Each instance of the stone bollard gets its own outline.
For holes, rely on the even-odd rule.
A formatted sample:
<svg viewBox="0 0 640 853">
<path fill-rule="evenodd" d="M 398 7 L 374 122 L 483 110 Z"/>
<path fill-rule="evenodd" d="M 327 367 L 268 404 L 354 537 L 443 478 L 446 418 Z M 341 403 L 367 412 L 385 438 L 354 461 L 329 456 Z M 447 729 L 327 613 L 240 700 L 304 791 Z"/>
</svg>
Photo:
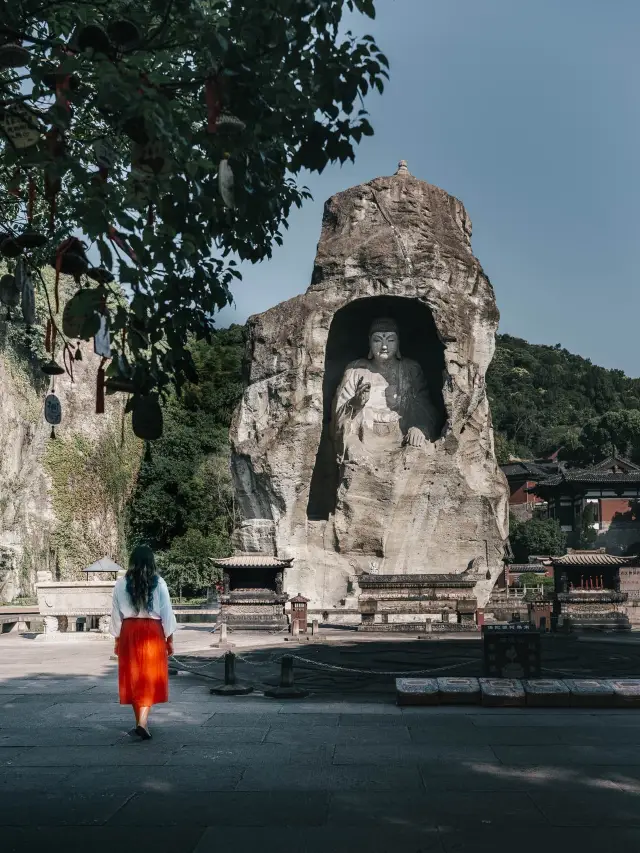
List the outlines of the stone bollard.
<svg viewBox="0 0 640 853">
<path fill-rule="evenodd" d="M 292 620 L 291 631 L 292 637 L 297 638 L 299 637 L 299 624 L 295 619 L 293 622 Z"/>
<path fill-rule="evenodd" d="M 218 695 L 245 695 L 253 691 L 252 686 L 238 682 L 236 676 L 235 668 L 236 656 L 233 652 L 227 652 L 224 657 L 225 671 L 225 681 L 224 685 L 215 688 L 211 688 L 210 693 Z"/>
<path fill-rule="evenodd" d="M 284 655 L 281 659 L 281 669 L 280 686 L 266 690 L 264 695 L 276 699 L 288 699 L 303 698 L 308 696 L 308 691 L 301 688 L 297 688 L 294 683 L 293 662 L 293 657 L 290 655 Z"/>
<path fill-rule="evenodd" d="M 317 619 L 316 619 L 312 621 L 312 636 L 317 636 L 319 633 L 319 623 Z"/>
</svg>

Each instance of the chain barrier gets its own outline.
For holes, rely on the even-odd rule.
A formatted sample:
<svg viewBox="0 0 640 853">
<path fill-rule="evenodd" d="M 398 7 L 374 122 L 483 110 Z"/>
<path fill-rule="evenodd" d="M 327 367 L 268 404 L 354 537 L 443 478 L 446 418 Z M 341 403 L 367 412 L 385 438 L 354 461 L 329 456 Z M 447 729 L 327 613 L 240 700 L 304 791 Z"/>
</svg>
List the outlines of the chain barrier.
<svg viewBox="0 0 640 853">
<path fill-rule="evenodd" d="M 372 675 L 395 676 L 408 676 L 428 674 L 445 670 L 460 668 L 478 662 L 476 659 L 468 659 L 465 661 L 457 664 L 453 664 L 436 668 L 416 670 L 391 671 L 358 669 L 311 660 L 297 655 L 291 655 L 292 659 L 323 669 L 327 669 L 333 671 L 340 671 L 359 674 Z"/>
</svg>

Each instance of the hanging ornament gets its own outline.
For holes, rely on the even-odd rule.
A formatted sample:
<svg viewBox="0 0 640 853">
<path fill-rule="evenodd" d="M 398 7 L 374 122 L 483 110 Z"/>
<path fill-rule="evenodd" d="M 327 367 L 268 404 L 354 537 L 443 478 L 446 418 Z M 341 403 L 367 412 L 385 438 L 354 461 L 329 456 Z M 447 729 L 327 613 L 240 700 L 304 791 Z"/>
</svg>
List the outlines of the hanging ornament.
<svg viewBox="0 0 640 853">
<path fill-rule="evenodd" d="M 94 337 L 94 350 L 95 354 L 101 356 L 106 359 L 111 357 L 111 343 L 110 332 L 108 324 L 108 317 L 104 314 L 99 314 L 100 326 L 99 330 Z"/>
<path fill-rule="evenodd" d="M 146 464 L 150 464 L 153 462 L 153 458 L 151 448 L 151 444 L 148 440 L 145 443 L 145 450 L 144 461 Z"/>
<path fill-rule="evenodd" d="M 217 129 L 226 132 L 243 132 L 246 128 L 246 124 L 238 118 L 228 113 L 224 113 L 217 119 Z"/>
<path fill-rule="evenodd" d="M 82 273 L 86 272 L 88 266 L 88 262 L 85 254 L 84 245 L 79 239 L 71 237 L 65 240 L 57 247 L 56 252 L 50 262 L 56 271 L 55 284 L 55 305 L 56 314 L 59 310 L 59 280 L 60 274 L 72 275 L 78 283 Z"/>
<path fill-rule="evenodd" d="M 16 238 L 16 242 L 21 248 L 29 250 L 40 248 L 47 244 L 47 237 L 39 232 L 31 229 L 28 229 Z"/>
<path fill-rule="evenodd" d="M 143 116 L 137 115 L 128 118 L 123 122 L 122 127 L 123 132 L 136 144 L 143 145 L 149 141 L 149 136 Z"/>
<path fill-rule="evenodd" d="M 101 360 L 97 373 L 96 388 L 96 414 L 103 414 L 105 411 L 105 372 L 104 368 L 107 360 L 104 356 Z"/>
<path fill-rule="evenodd" d="M 121 19 L 108 24 L 108 34 L 111 41 L 121 49 L 127 50 L 135 47 L 141 42 L 141 34 L 139 29 L 136 24 L 129 20 L 125 19 Z"/>
<path fill-rule="evenodd" d="M 22 192 L 21 188 L 22 182 L 22 173 L 20 168 L 17 168 L 14 172 L 10 180 L 7 185 L 7 192 L 14 197 L 18 199 L 22 199 Z"/>
<path fill-rule="evenodd" d="M 110 169 L 114 166 L 117 161 L 117 152 L 112 144 L 107 140 L 103 138 L 96 141 L 93 145 L 93 149 L 95 157 L 99 170 L 99 175 L 102 180 L 106 180 Z"/>
<path fill-rule="evenodd" d="M 134 434 L 138 437 L 147 441 L 152 441 L 161 438 L 163 431 L 163 419 L 162 410 L 157 396 L 155 395 L 137 397 L 134 401 L 132 412 L 132 427 Z"/>
<path fill-rule="evenodd" d="M 17 307 L 20 303 L 20 291 L 14 275 L 6 274 L 0 278 L 0 301 L 7 309 L 6 319 L 11 321 L 11 309 Z"/>
<path fill-rule="evenodd" d="M 55 394 L 51 393 L 46 397 L 44 410 L 45 414 L 45 420 L 51 425 L 56 426 L 61 423 L 61 402 Z"/>
<path fill-rule="evenodd" d="M 18 105 L 10 107 L 6 110 L 2 119 L 2 125 L 6 136 L 13 147 L 19 149 L 25 149 L 34 145 L 39 141 L 41 136 L 40 129 L 33 114 L 23 106 Z"/>
<path fill-rule="evenodd" d="M 21 41 L 12 41 L 0 46 L 0 68 L 10 69 L 13 68 L 19 68 L 27 66 L 30 58 L 29 50 L 22 46 Z"/>
<path fill-rule="evenodd" d="M 28 327 L 34 326 L 36 322 L 35 289 L 33 279 L 25 264 L 22 268 L 24 272 L 20 281 L 18 281 L 18 275 L 23 259 L 20 259 L 16 265 L 16 278 L 21 291 L 21 308 L 24 321 Z"/>
<path fill-rule="evenodd" d="M 74 361 L 81 361 L 83 360 L 80 345 L 78 344 L 75 351 L 74 357 Z"/>
<path fill-rule="evenodd" d="M 15 258 L 21 255 L 23 251 L 23 249 L 17 240 L 10 236 L 5 236 L 0 245 L 0 252 L 4 257 L 11 258 Z"/>
<path fill-rule="evenodd" d="M 42 363 L 41 368 L 42 372 L 46 375 L 51 376 L 55 376 L 64 374 L 65 372 L 64 368 L 62 367 L 52 358 L 47 362 Z"/>
<path fill-rule="evenodd" d="M 224 204 L 231 209 L 235 208 L 234 187 L 234 177 L 232 169 L 227 158 L 221 160 L 218 169 L 218 185 L 220 194 Z"/>
<path fill-rule="evenodd" d="M 44 408 L 45 419 L 52 427 L 50 438 L 54 439 L 56 438 L 55 427 L 61 423 L 62 416 L 61 405 L 60 401 L 55 394 L 51 393 L 46 398 Z"/>
<path fill-rule="evenodd" d="M 77 44 L 79 51 L 85 51 L 92 50 L 97 53 L 110 54 L 112 50 L 112 45 L 108 35 L 104 28 L 97 24 L 90 24 L 82 28 L 78 35 Z"/>
</svg>

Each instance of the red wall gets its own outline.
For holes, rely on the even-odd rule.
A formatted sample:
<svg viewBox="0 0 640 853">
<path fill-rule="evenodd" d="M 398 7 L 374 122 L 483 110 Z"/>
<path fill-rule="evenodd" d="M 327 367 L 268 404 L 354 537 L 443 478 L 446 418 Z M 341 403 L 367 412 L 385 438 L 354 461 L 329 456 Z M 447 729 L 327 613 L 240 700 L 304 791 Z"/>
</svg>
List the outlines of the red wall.
<svg viewBox="0 0 640 853">
<path fill-rule="evenodd" d="M 626 513 L 629 509 L 629 501 L 622 499 L 604 498 L 600 500 L 601 510 L 601 522 L 609 524 L 616 513 Z"/>
</svg>

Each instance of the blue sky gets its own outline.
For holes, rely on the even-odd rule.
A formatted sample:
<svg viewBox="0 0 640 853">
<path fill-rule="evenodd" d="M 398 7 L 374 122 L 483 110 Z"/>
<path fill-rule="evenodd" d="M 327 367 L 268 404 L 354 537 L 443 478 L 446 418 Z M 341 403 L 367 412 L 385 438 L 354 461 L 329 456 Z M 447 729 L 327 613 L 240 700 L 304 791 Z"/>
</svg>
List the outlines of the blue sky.
<svg viewBox="0 0 640 853">
<path fill-rule="evenodd" d="M 283 248 L 275 247 L 272 260 L 243 268 L 244 280 L 235 284 L 236 307 L 220 313 L 219 325 L 245 321 L 248 316 L 305 291 L 309 283 L 325 199 L 343 189 L 395 171 L 398 159 L 407 159 L 411 173 L 441 187 L 463 201 L 473 221 L 473 249 L 493 283 L 501 313 L 500 330 L 537 343 L 558 343 L 598 364 L 640 376 L 638 321 L 640 310 L 637 227 L 640 192 L 640 60 L 636 42 L 640 28 L 639 0 L 377 0 L 378 17 L 373 23 L 359 16 L 353 23 L 354 31 L 372 34 L 391 62 L 391 80 L 383 96 L 373 95 L 367 101 L 376 135 L 358 146 L 355 164 L 330 167 L 321 175 L 303 176 L 315 197 L 292 215 Z"/>
</svg>

